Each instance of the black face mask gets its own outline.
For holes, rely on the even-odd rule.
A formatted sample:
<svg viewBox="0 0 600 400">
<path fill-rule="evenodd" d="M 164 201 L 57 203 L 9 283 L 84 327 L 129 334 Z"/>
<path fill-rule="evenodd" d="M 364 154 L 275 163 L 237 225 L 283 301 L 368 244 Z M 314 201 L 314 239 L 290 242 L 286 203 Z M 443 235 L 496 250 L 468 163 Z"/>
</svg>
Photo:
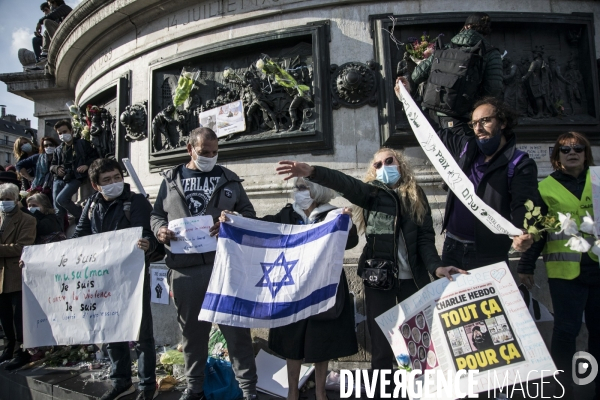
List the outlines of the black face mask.
<svg viewBox="0 0 600 400">
<path fill-rule="evenodd" d="M 502 133 L 498 132 L 492 137 L 488 139 L 481 139 L 477 138 L 477 144 L 480 149 L 484 155 L 489 156 L 493 155 L 498 149 L 501 143 Z"/>
</svg>

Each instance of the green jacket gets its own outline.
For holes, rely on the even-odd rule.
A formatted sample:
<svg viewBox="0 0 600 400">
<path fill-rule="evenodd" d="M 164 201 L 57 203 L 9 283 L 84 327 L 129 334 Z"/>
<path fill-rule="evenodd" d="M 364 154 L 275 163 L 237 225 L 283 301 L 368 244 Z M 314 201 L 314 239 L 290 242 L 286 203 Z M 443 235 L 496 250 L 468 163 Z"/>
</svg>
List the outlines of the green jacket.
<svg viewBox="0 0 600 400">
<path fill-rule="evenodd" d="M 422 224 L 418 225 L 402 207 L 402 203 L 394 191 L 390 190 L 386 185 L 378 181 L 365 183 L 347 175 L 341 172 L 318 166 L 314 166 L 315 172 L 309 179 L 314 182 L 339 192 L 343 197 L 364 210 L 366 222 L 366 243 L 358 263 L 358 274 L 360 275 L 367 259 L 378 258 L 393 260 L 397 263 L 397 244 L 400 239 L 405 241 L 408 255 L 408 262 L 416 285 L 420 289 L 432 281 L 429 274 L 435 276 L 436 269 L 443 265 L 435 246 L 435 234 L 429 205 L 427 203 L 427 213 Z M 419 187 L 422 196 L 426 199 L 424 192 Z"/>
<path fill-rule="evenodd" d="M 487 96 L 500 97 L 503 89 L 503 78 L 502 59 L 499 51 L 490 44 L 481 34 L 474 30 L 469 29 L 461 31 L 450 40 L 453 44 L 463 47 L 470 47 L 475 45 L 482 39 L 486 49 L 486 52 L 483 57 L 484 61 L 483 70 L 483 78 L 481 92 L 482 97 Z M 433 55 L 427 59 L 420 63 L 414 70 L 410 77 L 412 90 L 421 83 L 426 82 L 429 76 L 433 60 Z"/>
</svg>

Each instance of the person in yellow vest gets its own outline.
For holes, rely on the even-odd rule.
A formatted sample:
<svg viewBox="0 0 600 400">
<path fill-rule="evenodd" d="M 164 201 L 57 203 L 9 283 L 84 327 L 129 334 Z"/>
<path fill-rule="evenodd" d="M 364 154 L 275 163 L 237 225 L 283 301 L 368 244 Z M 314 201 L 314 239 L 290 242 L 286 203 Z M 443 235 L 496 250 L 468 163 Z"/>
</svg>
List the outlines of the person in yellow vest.
<svg viewBox="0 0 600 400">
<path fill-rule="evenodd" d="M 580 331 L 584 311 L 586 325 L 589 332 L 588 351 L 600 362 L 600 264 L 597 256 L 590 251 L 586 253 L 575 252 L 565 245 L 571 237 L 564 233 L 547 233 L 526 252 L 522 255 L 517 269 L 521 282 L 530 288 L 534 285 L 534 271 L 536 261 L 541 253 L 546 266 L 549 286 L 554 312 L 554 327 L 551 346 L 551 354 L 558 369 L 565 371 L 557 376 L 565 391 L 564 399 L 573 399 L 572 358 L 576 351 L 576 339 Z M 551 164 L 555 171 L 539 183 L 539 191 L 545 204 L 541 212 L 554 214 L 558 212 L 571 214 L 578 226 L 588 211 L 593 217 L 592 188 L 589 166 L 594 166 L 590 143 L 584 135 L 576 132 L 570 132 L 560 135 L 554 146 L 551 157 Z M 596 399 L 600 399 L 600 374 L 595 378 L 596 388 Z M 562 394 L 562 389 L 557 385 L 557 395 Z"/>
</svg>

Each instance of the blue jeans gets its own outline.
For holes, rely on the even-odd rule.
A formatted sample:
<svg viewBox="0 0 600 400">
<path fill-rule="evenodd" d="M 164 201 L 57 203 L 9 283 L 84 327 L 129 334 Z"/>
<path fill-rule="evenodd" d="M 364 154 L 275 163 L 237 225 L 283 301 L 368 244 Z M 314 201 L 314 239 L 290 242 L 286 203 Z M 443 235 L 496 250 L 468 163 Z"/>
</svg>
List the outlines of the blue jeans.
<svg viewBox="0 0 600 400">
<path fill-rule="evenodd" d="M 53 183 L 53 198 L 56 215 L 61 224 L 64 224 L 66 214 L 69 213 L 74 216 L 77 222 L 81 216 L 82 208 L 74 203 L 72 200 L 73 195 L 75 195 L 81 185 L 81 181 L 74 179 L 68 182 L 64 182 L 61 178 L 57 177 Z"/>
<path fill-rule="evenodd" d="M 446 236 L 446 238 L 443 246 L 442 257 L 443 265 L 456 267 L 465 270 L 470 270 L 499 262 L 508 262 L 508 254 L 503 258 L 488 256 L 477 251 L 475 243 L 463 243 Z"/>
<path fill-rule="evenodd" d="M 572 376 L 572 358 L 576 350 L 576 340 L 581 328 L 583 314 L 585 310 L 585 320 L 589 335 L 587 351 L 600 363 L 600 285 L 591 285 L 584 280 L 579 278 L 571 280 L 548 278 L 549 286 L 554 312 L 554 326 L 551 345 L 551 354 L 557 369 L 565 371 L 557 376 L 565 388 L 566 394 L 564 398 L 572 398 L 573 383 Z M 600 398 L 600 374 L 593 380 L 596 384 L 596 398 Z"/>
<path fill-rule="evenodd" d="M 41 54 L 41 50 L 43 41 L 43 38 L 40 36 L 34 36 L 32 39 L 32 45 L 36 60 L 37 62 L 39 59 Z"/>
<path fill-rule="evenodd" d="M 135 348 L 138 358 L 138 366 L 139 390 L 145 390 L 154 389 L 156 384 L 156 357 L 155 344 L 153 334 L 153 325 L 150 300 L 150 276 L 146 270 L 144 278 L 144 283 L 142 309 L 142 316 L 140 328 L 139 339 L 135 344 Z M 130 351 L 128 342 L 118 342 L 116 343 L 108 343 L 107 348 L 108 354 L 111 361 L 111 369 L 110 378 L 116 387 L 129 387 L 131 384 L 131 362 Z"/>
</svg>

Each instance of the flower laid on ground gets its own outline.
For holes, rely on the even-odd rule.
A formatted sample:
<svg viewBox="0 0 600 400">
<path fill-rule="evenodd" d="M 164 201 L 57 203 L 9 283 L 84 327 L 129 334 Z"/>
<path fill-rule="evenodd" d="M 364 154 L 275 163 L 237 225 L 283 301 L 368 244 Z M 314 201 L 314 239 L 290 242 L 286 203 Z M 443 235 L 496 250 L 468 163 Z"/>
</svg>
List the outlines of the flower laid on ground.
<svg viewBox="0 0 600 400">
<path fill-rule="evenodd" d="M 431 41 L 430 37 L 427 33 L 428 32 L 424 32 L 420 39 L 413 37 L 408 37 L 408 43 L 406 46 L 406 50 L 414 59 L 421 60 L 425 59 L 432 55 L 435 49 L 436 42 L 438 38 L 444 36 L 443 34 L 440 34 Z"/>
</svg>

